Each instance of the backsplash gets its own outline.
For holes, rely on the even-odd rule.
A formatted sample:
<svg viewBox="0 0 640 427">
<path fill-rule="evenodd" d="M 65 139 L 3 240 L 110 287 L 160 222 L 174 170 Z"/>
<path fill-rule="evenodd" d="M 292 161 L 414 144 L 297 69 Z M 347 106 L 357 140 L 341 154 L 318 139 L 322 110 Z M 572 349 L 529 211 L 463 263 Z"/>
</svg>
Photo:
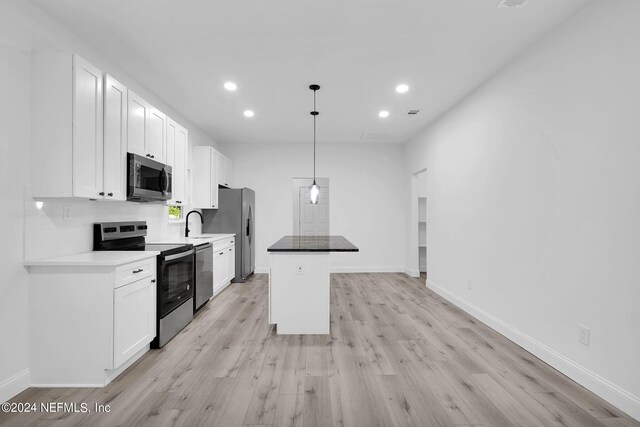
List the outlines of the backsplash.
<svg viewBox="0 0 640 427">
<path fill-rule="evenodd" d="M 184 231 L 184 221 L 169 222 L 166 205 L 159 203 L 148 203 L 80 200 L 71 199 L 63 200 L 58 199 L 44 200 L 41 209 L 37 208 L 36 201 L 25 194 L 25 224 L 24 232 L 25 248 L 24 259 L 29 260 L 54 257 L 90 251 L 93 249 L 93 223 L 98 222 L 136 220 L 146 220 L 148 224 L 148 241 L 180 237 Z M 200 222 L 195 217 L 190 226 L 193 235 L 201 232 Z M 63 214 L 68 211 L 67 219 Z M 25 189 L 26 194 L 30 190 Z"/>
</svg>

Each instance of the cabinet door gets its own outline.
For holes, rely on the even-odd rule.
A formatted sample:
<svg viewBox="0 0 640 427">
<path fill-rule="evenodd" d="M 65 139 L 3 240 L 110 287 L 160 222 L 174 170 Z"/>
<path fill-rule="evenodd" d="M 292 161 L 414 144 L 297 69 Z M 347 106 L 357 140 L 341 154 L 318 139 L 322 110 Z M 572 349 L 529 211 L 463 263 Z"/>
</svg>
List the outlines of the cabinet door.
<svg viewBox="0 0 640 427">
<path fill-rule="evenodd" d="M 234 249 L 233 247 L 226 250 L 228 255 L 227 261 L 228 263 L 227 271 L 228 275 L 226 282 L 228 282 L 234 279 L 235 275 L 235 247 Z"/>
<path fill-rule="evenodd" d="M 220 153 L 216 151 L 214 151 L 215 163 L 217 180 L 219 185 L 225 185 L 225 167 L 224 156 Z"/>
<path fill-rule="evenodd" d="M 126 183 L 127 175 L 126 164 L 127 142 L 127 88 L 110 76 L 106 74 L 104 84 L 104 190 L 106 199 L 126 201 Z"/>
<path fill-rule="evenodd" d="M 158 110 L 152 107 L 149 115 L 147 139 L 145 145 L 147 153 L 150 157 L 156 161 L 163 163 L 166 161 L 166 124 L 167 118 L 165 114 Z"/>
<path fill-rule="evenodd" d="M 179 198 L 176 186 L 176 182 L 175 151 L 175 142 L 177 130 L 177 125 L 174 121 L 167 117 L 166 123 L 166 164 L 172 167 L 172 199 L 166 202 L 167 205 L 176 205 L 176 202 Z"/>
<path fill-rule="evenodd" d="M 224 182 L 227 187 L 231 187 L 232 183 L 231 184 L 232 168 L 232 163 L 231 159 L 225 157 L 225 178 Z"/>
<path fill-rule="evenodd" d="M 179 126 L 176 128 L 175 143 L 175 151 L 173 175 L 174 179 L 174 188 L 173 186 L 175 205 L 185 205 L 187 202 L 187 164 L 188 142 L 188 135 L 187 130 Z"/>
<path fill-rule="evenodd" d="M 213 193 L 211 188 L 212 180 L 212 169 L 211 165 L 213 148 L 208 146 L 194 146 L 192 149 L 192 186 L 191 190 L 192 194 L 192 208 L 201 209 L 212 209 L 212 197 Z"/>
<path fill-rule="evenodd" d="M 142 349 L 152 341 L 156 334 L 155 328 L 156 306 L 156 286 L 154 276 L 123 286 L 114 290 L 114 368 L 120 366 L 136 353 Z"/>
<path fill-rule="evenodd" d="M 73 115 L 72 138 L 72 175 L 73 195 L 77 197 L 100 198 L 103 191 L 103 81 L 102 72 L 78 56 L 73 57 Z"/>
<path fill-rule="evenodd" d="M 211 159 L 210 163 L 212 168 L 210 175 L 211 183 L 210 182 L 211 196 L 211 207 L 217 209 L 218 207 L 218 185 L 217 164 L 216 153 L 213 149 L 211 152 Z"/>
<path fill-rule="evenodd" d="M 132 91 L 128 89 L 127 137 L 128 151 L 145 157 L 147 153 L 145 146 L 145 142 L 147 138 L 147 124 L 150 113 L 151 106 L 147 102 Z"/>
<path fill-rule="evenodd" d="M 223 249 L 215 253 L 214 252 L 213 265 L 213 273 L 214 289 L 214 293 L 218 292 L 226 282 L 227 272 L 228 267 L 227 264 L 227 258 L 226 254 Z"/>
</svg>

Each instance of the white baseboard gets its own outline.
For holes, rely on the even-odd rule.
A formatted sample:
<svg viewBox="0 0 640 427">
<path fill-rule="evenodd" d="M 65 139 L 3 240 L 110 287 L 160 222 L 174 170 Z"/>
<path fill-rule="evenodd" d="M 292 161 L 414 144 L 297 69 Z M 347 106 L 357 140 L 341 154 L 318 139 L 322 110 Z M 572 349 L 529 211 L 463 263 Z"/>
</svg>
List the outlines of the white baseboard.
<svg viewBox="0 0 640 427">
<path fill-rule="evenodd" d="M 389 273 L 404 272 L 404 267 L 398 266 L 330 266 L 330 273 Z"/>
<path fill-rule="evenodd" d="M 408 276 L 416 278 L 420 277 L 420 271 L 416 269 L 413 269 L 405 268 L 404 271 Z"/>
<path fill-rule="evenodd" d="M 0 382 L 0 402 L 5 402 L 25 390 L 30 386 L 30 374 L 29 369 L 25 369 Z"/>
<path fill-rule="evenodd" d="M 466 301 L 462 298 L 430 280 L 427 280 L 427 287 L 506 337 L 567 376 L 618 408 L 637 420 L 640 420 L 640 398 L 573 361 L 549 347 L 480 308 Z"/>
<path fill-rule="evenodd" d="M 330 273 L 368 273 L 391 272 L 393 273 L 398 272 L 405 272 L 405 268 L 398 266 L 330 266 Z M 269 267 L 256 267 L 254 271 L 255 274 L 269 274 Z"/>
</svg>

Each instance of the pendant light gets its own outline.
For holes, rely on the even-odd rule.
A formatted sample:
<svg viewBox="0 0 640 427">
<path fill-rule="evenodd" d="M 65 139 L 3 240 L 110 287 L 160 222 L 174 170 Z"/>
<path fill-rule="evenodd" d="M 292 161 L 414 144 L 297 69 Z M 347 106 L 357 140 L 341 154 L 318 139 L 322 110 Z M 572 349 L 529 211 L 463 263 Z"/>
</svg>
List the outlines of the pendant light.
<svg viewBox="0 0 640 427">
<path fill-rule="evenodd" d="M 320 190 L 316 183 L 316 143 L 316 117 L 320 114 L 316 109 L 316 91 L 320 89 L 320 86 L 316 84 L 313 84 L 308 87 L 313 91 L 314 101 L 314 109 L 310 113 L 313 117 L 313 183 L 310 189 L 310 204 L 317 204 Z"/>
</svg>

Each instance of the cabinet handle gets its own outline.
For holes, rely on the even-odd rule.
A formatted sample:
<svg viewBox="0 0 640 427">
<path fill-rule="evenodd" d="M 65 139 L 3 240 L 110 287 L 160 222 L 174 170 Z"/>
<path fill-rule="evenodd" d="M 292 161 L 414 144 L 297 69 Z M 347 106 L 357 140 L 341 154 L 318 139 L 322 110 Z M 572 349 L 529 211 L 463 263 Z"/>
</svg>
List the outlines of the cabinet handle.
<svg viewBox="0 0 640 427">
<path fill-rule="evenodd" d="M 134 269 L 133 274 L 136 274 L 145 271 L 142 269 L 137 269 L 139 270 L 135 270 Z"/>
<path fill-rule="evenodd" d="M 146 154 L 146 157 L 150 158 L 152 156 L 150 154 Z"/>
<path fill-rule="evenodd" d="M 156 157 L 153 155 L 150 156 L 152 159 Z"/>
<path fill-rule="evenodd" d="M 152 278 L 151 283 L 156 283 L 156 281 L 157 280 L 153 279 Z"/>
<path fill-rule="evenodd" d="M 113 193 L 111 192 L 109 193 L 108 194 L 109 197 L 113 197 Z"/>
<path fill-rule="evenodd" d="M 219 255 L 223 255 L 224 253 L 225 252 L 221 252 L 220 254 L 219 252 Z"/>
<path fill-rule="evenodd" d="M 106 194 L 104 192 L 100 192 L 99 194 L 100 196 L 104 196 Z"/>
</svg>

